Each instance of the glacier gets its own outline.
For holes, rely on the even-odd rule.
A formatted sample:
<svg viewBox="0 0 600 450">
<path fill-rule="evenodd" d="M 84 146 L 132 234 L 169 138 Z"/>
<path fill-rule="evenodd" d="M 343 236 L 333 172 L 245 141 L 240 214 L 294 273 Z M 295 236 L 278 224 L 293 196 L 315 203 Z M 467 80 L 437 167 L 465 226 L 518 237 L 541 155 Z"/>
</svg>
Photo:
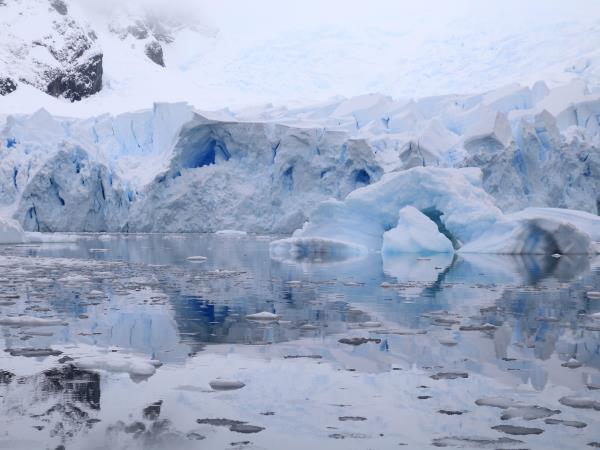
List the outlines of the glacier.
<svg viewBox="0 0 600 450">
<path fill-rule="evenodd" d="M 0 115 L 0 216 L 16 219 L 26 231 L 77 232 L 213 232 L 229 229 L 246 232 L 290 234 L 299 229 L 295 237 L 323 239 L 313 249 L 308 241 L 287 242 L 285 249 L 274 249 L 274 254 L 323 255 L 328 244 L 337 258 L 372 250 L 388 252 L 488 251 L 503 252 L 591 252 L 586 227 L 577 245 L 549 244 L 548 235 L 573 235 L 573 229 L 556 225 L 566 220 L 578 231 L 582 224 L 549 212 L 525 218 L 524 208 L 563 208 L 597 216 L 600 203 L 600 96 L 579 79 L 553 89 L 539 81 L 530 86 L 512 85 L 480 94 L 454 95 L 406 100 L 373 94 L 293 108 L 264 105 L 251 108 L 204 111 L 185 103 L 155 103 L 152 109 L 115 115 L 105 114 L 82 119 L 52 115 L 43 108 L 32 114 Z M 497 236 L 542 236 L 542 246 L 482 243 L 482 230 L 493 229 Z M 425 241 L 416 233 L 422 229 L 432 230 Z M 356 222 L 355 213 L 361 215 L 360 227 L 348 225 Z M 398 221 L 400 209 L 404 209 L 407 221 Z M 343 250 L 339 242 L 356 245 Z"/>
</svg>

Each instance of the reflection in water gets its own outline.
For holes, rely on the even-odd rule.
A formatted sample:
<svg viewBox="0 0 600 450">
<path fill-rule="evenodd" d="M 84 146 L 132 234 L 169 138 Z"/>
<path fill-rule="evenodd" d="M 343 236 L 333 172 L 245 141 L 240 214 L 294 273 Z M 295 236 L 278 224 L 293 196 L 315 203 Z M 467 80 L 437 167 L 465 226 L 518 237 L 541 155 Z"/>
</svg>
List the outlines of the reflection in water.
<svg viewBox="0 0 600 450">
<path fill-rule="evenodd" d="M 362 439 L 381 439 L 366 446 L 393 448 L 407 440 L 419 449 L 436 442 L 464 443 L 477 434 L 497 443 L 498 431 L 490 431 L 498 419 L 492 408 L 477 411 L 477 421 L 454 414 L 432 421 L 430 408 L 445 399 L 467 416 L 477 395 L 520 396 L 555 407 L 559 396 L 570 394 L 597 398 L 600 381 L 600 320 L 593 318 L 600 310 L 600 301 L 590 299 L 585 292 L 600 290 L 599 261 L 580 256 L 409 255 L 383 259 L 377 254 L 338 263 L 293 263 L 269 259 L 268 238 L 203 235 L 88 236 L 74 244 L 0 248 L 0 317 L 22 317 L 24 325 L 0 325 L 1 344 L 7 349 L 52 349 L 61 356 L 0 356 L 1 428 L 13 430 L 0 440 L 0 448 L 39 448 L 63 445 L 79 448 L 90 438 L 100 447 L 137 445 L 141 448 L 193 448 L 197 439 L 224 447 L 239 440 L 240 433 L 194 421 L 220 413 L 243 417 L 247 431 L 262 428 L 269 409 L 287 409 L 287 415 L 274 415 L 268 428 L 253 435 L 248 446 L 304 448 L 313 441 L 320 448 L 351 447 Z M 384 397 L 361 413 L 385 411 L 377 420 L 362 420 L 354 436 L 340 424 L 328 425 L 324 404 L 359 404 L 371 396 Z M 529 445 L 544 442 L 545 448 L 562 448 L 567 438 L 586 445 L 592 434 L 589 427 L 570 433 L 541 424 L 546 431 Z M 234 373 L 252 379 L 242 390 L 207 397 L 209 376 L 216 378 Z M 385 430 L 388 423 L 410 423 L 412 416 L 405 416 L 407 405 L 428 424 L 417 434 L 409 428 Z M 280 321 L 247 321 L 246 315 L 264 311 L 278 314 Z M 589 420 L 594 408 L 570 410 L 567 418 Z M 61 319 L 66 325 L 37 326 L 30 317 Z M 431 380 L 446 379 L 438 373 L 468 373 L 462 381 L 436 381 L 437 391 Z M 289 409 L 300 402 L 314 402 L 319 414 Z M 94 357 L 95 371 L 84 371 L 81 357 Z M 160 400 L 160 413 L 150 417 L 142 411 Z M 259 378 L 268 381 L 259 392 L 252 391 Z M 159 360 L 164 365 L 156 370 L 144 360 Z M 190 262 L 187 257 L 206 256 L 205 262 Z M 405 397 L 384 396 L 387 389 Z M 142 377 L 132 376 L 141 370 L 151 370 Z M 468 429 L 472 436 L 456 436 Z M 340 338 L 365 337 L 361 341 Z M 355 346 L 343 342 L 365 342 Z M 270 394 L 265 387 L 280 391 Z"/>
</svg>

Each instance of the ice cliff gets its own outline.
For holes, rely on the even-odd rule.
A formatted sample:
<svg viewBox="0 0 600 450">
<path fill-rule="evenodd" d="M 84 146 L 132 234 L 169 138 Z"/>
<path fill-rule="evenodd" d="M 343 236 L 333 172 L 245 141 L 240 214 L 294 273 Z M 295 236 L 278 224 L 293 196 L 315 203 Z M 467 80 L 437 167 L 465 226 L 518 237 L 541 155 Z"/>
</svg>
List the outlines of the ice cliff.
<svg viewBox="0 0 600 450">
<path fill-rule="evenodd" d="M 260 106 L 252 109 L 199 111 L 184 103 L 158 103 L 150 110 L 80 119 L 54 116 L 41 109 L 32 115 L 0 115 L 0 212 L 17 220 L 28 231 L 212 231 L 231 229 L 253 232 L 291 233 L 302 226 L 306 237 L 340 240 L 340 229 L 356 249 L 400 251 L 413 250 L 419 239 L 404 240 L 415 230 L 435 224 L 438 232 L 427 251 L 453 250 L 488 249 L 505 252 L 542 251 L 584 251 L 585 239 L 568 249 L 565 243 L 550 243 L 544 236 L 574 233 L 556 214 L 535 218 L 509 214 L 531 207 L 571 208 L 597 215 L 600 201 L 600 96 L 578 80 L 550 90 L 542 81 L 530 86 L 513 85 L 477 95 L 457 95 L 400 101 L 380 95 L 368 95 L 298 108 Z M 482 231 L 493 228 L 497 236 L 543 236 L 545 245 L 503 247 L 487 238 L 483 246 Z M 322 253 L 325 243 L 310 251 L 295 241 L 293 253 Z M 358 211 L 371 211 L 362 215 L 359 227 L 353 215 Z"/>
</svg>

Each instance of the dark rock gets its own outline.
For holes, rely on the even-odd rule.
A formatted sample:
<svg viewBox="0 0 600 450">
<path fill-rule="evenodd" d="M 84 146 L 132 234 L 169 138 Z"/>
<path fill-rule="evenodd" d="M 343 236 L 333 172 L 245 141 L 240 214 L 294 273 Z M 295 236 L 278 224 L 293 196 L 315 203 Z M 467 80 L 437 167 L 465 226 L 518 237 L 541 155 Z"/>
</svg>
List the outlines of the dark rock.
<svg viewBox="0 0 600 450">
<path fill-rule="evenodd" d="M 66 355 L 62 357 L 57 361 L 62 364 L 69 362 L 75 360 L 71 357 Z"/>
<path fill-rule="evenodd" d="M 68 9 L 66 3 L 62 0 L 51 0 L 50 3 L 53 8 L 60 14 L 63 15 L 67 15 L 68 11 Z"/>
<path fill-rule="evenodd" d="M 91 408 L 96 410 L 100 408 L 100 375 L 92 371 L 84 370 L 80 369 L 73 365 L 70 365 L 61 367 L 50 369 L 43 372 L 44 379 L 40 381 L 40 385 L 45 392 L 52 392 L 59 393 L 66 399 L 79 402 L 87 405 Z"/>
<path fill-rule="evenodd" d="M 155 402 L 148 406 L 143 409 L 143 417 L 149 420 L 154 420 L 160 416 L 162 401 L 163 400 L 158 400 L 160 401 Z"/>
<path fill-rule="evenodd" d="M 9 384 L 12 380 L 14 378 L 15 374 L 12 373 L 5 370 L 0 370 L 0 384 Z"/>
<path fill-rule="evenodd" d="M 285 354 L 284 359 L 297 359 L 301 358 L 316 359 L 320 359 L 323 357 L 320 355 L 286 355 Z"/>
<path fill-rule="evenodd" d="M 342 416 L 337 418 L 340 421 L 363 421 L 368 420 L 364 417 L 358 416 Z"/>
<path fill-rule="evenodd" d="M 162 45 L 157 41 L 150 41 L 145 46 L 145 53 L 147 57 L 155 63 L 163 67 L 165 67 Z"/>
<path fill-rule="evenodd" d="M 94 55 L 84 62 L 67 71 L 59 71 L 51 75 L 51 81 L 47 84 L 46 93 L 56 97 L 64 97 L 74 102 L 94 94 L 100 91 L 102 87 L 103 66 L 102 65 L 103 57 L 102 52 Z"/>
<path fill-rule="evenodd" d="M 338 340 L 338 342 L 344 344 L 357 346 L 360 345 L 370 342 L 376 343 L 380 343 L 382 339 L 367 338 L 359 337 L 355 337 L 353 338 L 343 338 Z"/>
<path fill-rule="evenodd" d="M 4 77 L 0 76 L 0 96 L 3 96 L 8 94 L 16 90 L 17 86 L 15 82 L 10 78 L 8 77 Z"/>
<path fill-rule="evenodd" d="M 513 435 L 538 435 L 544 432 L 539 428 L 532 428 L 519 426 L 509 425 L 499 425 L 491 427 L 491 428 L 497 431 Z"/>
</svg>

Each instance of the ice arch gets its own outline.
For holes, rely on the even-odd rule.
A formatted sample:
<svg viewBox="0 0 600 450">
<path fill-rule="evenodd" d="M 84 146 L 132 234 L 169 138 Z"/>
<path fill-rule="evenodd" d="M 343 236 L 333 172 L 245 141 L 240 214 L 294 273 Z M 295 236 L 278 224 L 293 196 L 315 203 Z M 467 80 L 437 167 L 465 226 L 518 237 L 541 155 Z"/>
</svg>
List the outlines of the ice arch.
<svg viewBox="0 0 600 450">
<path fill-rule="evenodd" d="M 502 213 L 495 205 L 492 198 L 480 186 L 479 169 L 449 169 L 416 167 L 405 171 L 391 173 L 384 175 L 380 181 L 352 192 L 342 201 L 329 200 L 320 204 L 302 229 L 297 231 L 294 235 L 303 237 L 314 236 L 342 240 L 360 244 L 372 251 L 380 251 L 382 244 L 382 237 L 385 232 L 397 226 L 399 210 L 406 206 L 411 206 L 421 211 L 446 231 L 447 235 L 459 245 L 476 237 L 484 230 L 502 218 Z"/>
<path fill-rule="evenodd" d="M 480 186 L 481 171 L 475 168 L 451 169 L 417 167 L 405 171 L 386 174 L 378 182 L 350 193 L 344 201 L 327 200 L 318 206 L 303 227 L 295 232 L 292 239 L 302 240 L 302 247 L 310 247 L 312 239 L 319 239 L 319 251 L 322 255 L 326 250 L 325 241 L 335 242 L 337 254 L 342 243 L 373 252 L 382 250 L 386 253 L 409 252 L 451 252 L 450 244 L 461 252 L 525 254 L 578 254 L 599 252 L 593 240 L 600 240 L 600 218 L 584 212 L 543 208 L 525 210 L 519 213 L 505 215 L 496 207 L 492 198 Z M 271 244 L 271 252 L 280 254 L 289 250 L 293 242 L 288 239 L 285 243 L 277 241 Z"/>
</svg>

